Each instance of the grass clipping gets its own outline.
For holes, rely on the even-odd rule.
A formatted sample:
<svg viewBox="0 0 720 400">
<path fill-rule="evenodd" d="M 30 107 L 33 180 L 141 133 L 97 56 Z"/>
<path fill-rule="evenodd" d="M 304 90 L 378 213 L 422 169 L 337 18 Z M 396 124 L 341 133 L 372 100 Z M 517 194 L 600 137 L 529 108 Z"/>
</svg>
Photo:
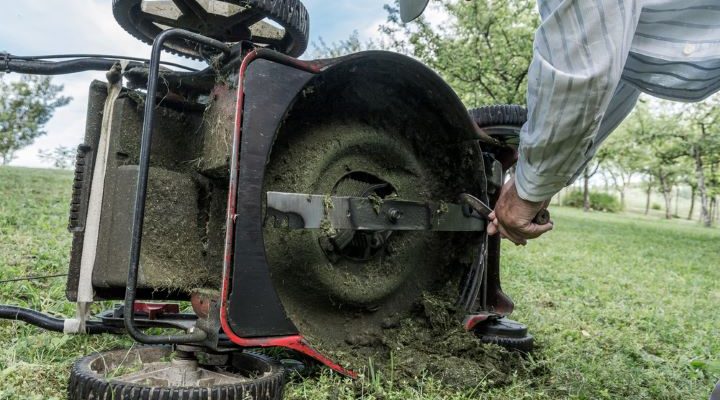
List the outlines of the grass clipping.
<svg viewBox="0 0 720 400">
<path fill-rule="evenodd" d="M 464 316 L 454 305 L 446 300 L 451 297 L 425 293 L 419 302 L 412 316 L 398 322 L 389 322 L 383 325 L 383 334 L 378 337 L 359 335 L 348 338 L 348 347 L 346 351 L 329 351 L 336 361 L 357 371 L 366 377 L 373 376 L 379 373 L 385 376 L 392 376 L 401 381 L 414 382 L 419 378 L 429 376 L 448 386 L 462 390 L 475 389 L 480 381 L 493 385 L 503 385 L 509 383 L 522 363 L 521 355 L 495 345 L 482 343 L 475 335 L 464 330 L 461 323 Z"/>
</svg>

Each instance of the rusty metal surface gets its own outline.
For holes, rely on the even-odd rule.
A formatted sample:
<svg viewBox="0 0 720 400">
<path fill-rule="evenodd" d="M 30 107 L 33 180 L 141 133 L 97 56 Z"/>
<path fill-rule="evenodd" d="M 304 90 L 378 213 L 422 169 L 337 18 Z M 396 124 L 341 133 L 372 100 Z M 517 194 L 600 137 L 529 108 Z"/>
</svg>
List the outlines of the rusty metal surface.
<svg viewBox="0 0 720 400">
<path fill-rule="evenodd" d="M 233 138 L 228 199 L 227 217 L 226 222 L 227 226 L 220 309 L 220 322 L 223 331 L 233 343 L 245 347 L 266 347 L 277 346 L 292 349 L 315 359 L 339 373 L 356 378 L 356 373 L 344 368 L 316 350 L 301 335 L 295 334 L 278 337 L 241 337 L 234 332 L 228 320 L 228 306 L 227 301 L 231 290 L 230 285 L 234 254 L 234 228 L 237 217 L 236 211 L 241 141 L 243 129 L 245 81 L 245 75 L 250 64 L 254 61 L 260 59 L 280 59 L 286 65 L 292 65 L 308 73 L 319 73 L 320 67 L 315 63 L 302 61 L 285 57 L 279 57 L 272 52 L 257 50 L 248 54 L 243 60 L 238 73 L 237 108 Z"/>
</svg>

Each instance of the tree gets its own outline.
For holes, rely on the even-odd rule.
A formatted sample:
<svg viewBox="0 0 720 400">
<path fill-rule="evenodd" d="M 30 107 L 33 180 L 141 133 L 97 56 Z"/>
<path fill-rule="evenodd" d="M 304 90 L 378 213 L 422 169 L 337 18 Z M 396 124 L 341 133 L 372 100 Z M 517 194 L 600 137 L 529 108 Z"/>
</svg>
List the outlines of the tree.
<svg viewBox="0 0 720 400">
<path fill-rule="evenodd" d="M 0 163 L 5 166 L 13 159 L 16 151 L 33 143 L 35 139 L 47 133 L 43 128 L 53 115 L 55 109 L 69 103 L 70 97 L 60 96 L 64 86 L 53 84 L 49 76 L 23 75 L 19 80 L 6 82 L 4 75 L 0 74 Z"/>
<path fill-rule="evenodd" d="M 628 128 L 628 122 L 625 122 L 613 132 L 603 144 L 600 150 L 605 156 L 604 169 L 613 187 L 619 193 L 621 206 L 624 209 L 626 205 L 626 191 L 632 180 L 633 176 L 637 174 L 641 169 L 640 162 L 642 158 L 640 146 L 637 141 L 633 139 Z"/>
<path fill-rule="evenodd" d="M 367 50 L 374 50 L 380 48 L 380 45 L 371 40 L 369 40 L 363 43 L 360 39 L 358 31 L 354 30 L 351 35 L 347 39 L 336 42 L 332 42 L 329 46 L 321 36 L 318 40 L 318 43 L 313 43 L 313 52 L 314 58 L 333 58 Z"/>
<path fill-rule="evenodd" d="M 449 18 L 446 24 L 435 28 L 423 17 L 410 24 L 400 23 L 398 6 L 386 6 L 389 21 L 381 27 L 383 47 L 413 55 L 437 72 L 448 82 L 469 108 L 487 104 L 521 104 L 525 102 L 528 69 L 532 58 L 533 35 L 539 23 L 535 0 L 477 0 L 443 2 L 442 6 Z"/>
<path fill-rule="evenodd" d="M 51 150 L 39 150 L 39 157 L 44 161 L 52 164 L 55 168 L 68 169 L 72 167 L 75 161 L 76 151 L 74 148 L 63 146 L 59 146 Z"/>
<path fill-rule="evenodd" d="M 694 182 L 700 197 L 700 220 L 707 228 L 712 225 L 713 220 L 710 208 L 710 198 L 707 175 L 709 173 L 707 164 L 715 158 L 720 150 L 720 129 L 718 125 L 720 121 L 720 115 L 718 97 L 716 96 L 704 102 L 684 107 L 683 117 L 687 120 L 687 126 L 680 136 L 687 145 L 685 154 L 692 159 L 694 166 Z"/>
<path fill-rule="evenodd" d="M 654 176 L 646 174 L 643 180 L 642 185 L 645 191 L 646 197 L 645 209 L 644 214 L 648 216 L 651 205 L 651 199 L 652 191 L 655 186 Z"/>
<path fill-rule="evenodd" d="M 691 205 L 687 219 L 691 219 L 695 206 L 696 192 L 700 197 L 700 220 L 706 226 L 712 226 L 713 198 L 717 182 L 713 179 L 720 152 L 720 114 L 717 97 L 704 102 L 684 105 L 662 101 L 641 102 L 631 116 L 618 130 L 615 137 L 611 136 L 609 140 L 611 147 L 617 147 L 611 152 L 618 157 L 608 164 L 626 163 L 625 168 L 642 172 L 648 176 L 647 194 L 649 199 L 652 184 L 657 186 L 665 201 L 666 218 L 671 218 L 673 214 L 671 210 L 673 188 L 679 193 L 677 186 L 681 183 L 689 185 L 691 192 Z M 618 140 L 617 146 L 613 146 L 612 140 Z"/>
<path fill-rule="evenodd" d="M 677 115 L 672 114 L 652 113 L 645 104 L 640 103 L 632 115 L 626 123 L 626 128 L 638 144 L 637 154 L 640 171 L 651 176 L 663 196 L 665 204 L 665 217 L 670 220 L 673 216 L 672 209 L 672 190 L 681 176 L 682 170 L 682 164 L 675 162 L 685 154 L 685 145 L 680 136 L 680 132 L 685 128 Z M 648 187 L 648 200 L 650 191 Z"/>
<path fill-rule="evenodd" d="M 587 212 L 590 211 L 591 206 L 589 188 L 589 182 L 592 177 L 598 172 L 601 166 L 604 158 L 599 152 L 594 159 L 589 162 L 587 166 L 583 170 L 582 174 L 583 184 L 583 211 Z"/>
<path fill-rule="evenodd" d="M 713 152 L 715 153 L 710 153 L 707 162 L 708 167 L 707 172 L 708 197 L 710 198 L 710 202 L 709 213 L 711 221 L 716 221 L 720 222 L 720 207 L 718 207 L 718 196 L 720 196 L 720 155 L 718 151 Z"/>
</svg>

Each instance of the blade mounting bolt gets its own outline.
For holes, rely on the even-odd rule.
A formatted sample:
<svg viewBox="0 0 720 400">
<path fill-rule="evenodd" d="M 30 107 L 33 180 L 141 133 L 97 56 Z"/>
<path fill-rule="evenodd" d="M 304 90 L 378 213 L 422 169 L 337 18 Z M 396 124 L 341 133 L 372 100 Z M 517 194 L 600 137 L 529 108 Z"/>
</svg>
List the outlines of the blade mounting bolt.
<svg viewBox="0 0 720 400">
<path fill-rule="evenodd" d="M 395 208 L 392 208 L 387 212 L 387 216 L 390 222 L 395 223 L 401 218 L 403 214 L 401 210 Z"/>
</svg>

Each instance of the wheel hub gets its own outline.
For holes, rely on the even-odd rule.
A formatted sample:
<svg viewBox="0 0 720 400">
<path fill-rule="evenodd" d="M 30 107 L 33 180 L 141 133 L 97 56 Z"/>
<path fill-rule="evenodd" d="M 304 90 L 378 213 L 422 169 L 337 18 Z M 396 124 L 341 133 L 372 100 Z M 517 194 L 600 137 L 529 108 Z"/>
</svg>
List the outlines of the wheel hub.
<svg viewBox="0 0 720 400">
<path fill-rule="evenodd" d="M 181 387 L 192 386 L 207 387 L 215 385 L 227 385 L 234 384 L 248 380 L 248 377 L 209 366 L 201 366 L 194 354 L 177 351 L 175 355 L 169 352 L 153 354 L 159 356 L 142 358 L 139 353 L 130 351 L 125 359 L 119 360 L 98 358 L 91 364 L 91 368 L 95 371 L 106 376 L 111 379 L 127 383 L 142 384 L 155 387 Z M 227 363 L 228 356 L 223 357 Z"/>
<path fill-rule="evenodd" d="M 359 262 L 369 261 L 379 256 L 387 250 L 387 245 L 391 235 L 392 231 L 356 231 L 342 230 L 321 236 L 318 241 L 329 261 L 336 262 L 341 258 Z M 368 197 L 374 200 L 378 204 L 386 198 L 397 197 L 397 191 L 393 185 L 370 173 L 363 171 L 357 171 L 348 173 L 339 179 L 332 189 L 332 195 Z"/>
<path fill-rule="evenodd" d="M 68 391 L 68 400 L 93 399 L 130 399 L 147 400 L 151 399 L 222 398 L 251 398 L 261 400 L 281 398 L 284 371 L 278 363 L 269 358 L 257 354 L 242 352 L 222 353 L 205 353 L 202 348 L 195 347 L 186 351 L 178 350 L 174 352 L 170 346 L 136 346 L 132 348 L 96 353 L 78 360 L 72 366 Z"/>
</svg>

